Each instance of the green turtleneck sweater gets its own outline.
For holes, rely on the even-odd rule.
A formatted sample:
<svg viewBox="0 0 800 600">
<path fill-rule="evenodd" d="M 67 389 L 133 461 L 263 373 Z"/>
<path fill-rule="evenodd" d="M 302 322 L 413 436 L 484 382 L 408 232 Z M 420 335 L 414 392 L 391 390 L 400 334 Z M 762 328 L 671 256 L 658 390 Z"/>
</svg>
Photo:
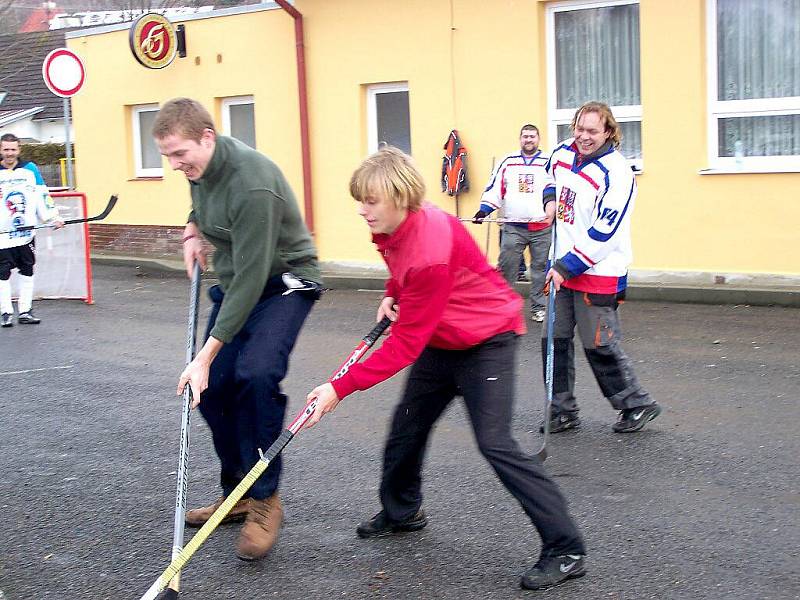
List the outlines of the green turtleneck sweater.
<svg viewBox="0 0 800 600">
<path fill-rule="evenodd" d="M 224 343 L 229 343 L 242 327 L 258 301 L 270 277 L 290 272 L 299 277 L 321 283 L 316 250 L 301 216 L 294 194 L 279 168 L 268 158 L 235 139 L 218 135 L 213 155 L 201 178 L 191 184 L 192 211 L 188 220 L 197 225 L 207 240 L 215 246 L 214 269 L 226 294 L 211 335 Z"/>
</svg>

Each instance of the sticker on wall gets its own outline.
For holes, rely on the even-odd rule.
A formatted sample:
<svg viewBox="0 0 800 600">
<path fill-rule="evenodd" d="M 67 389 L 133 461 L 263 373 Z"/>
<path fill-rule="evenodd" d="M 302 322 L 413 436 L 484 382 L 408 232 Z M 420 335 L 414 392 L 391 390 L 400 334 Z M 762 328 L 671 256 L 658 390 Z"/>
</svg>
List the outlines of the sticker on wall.
<svg viewBox="0 0 800 600">
<path fill-rule="evenodd" d="M 132 23 L 129 36 L 130 49 L 138 62 L 145 67 L 153 69 L 160 69 L 166 67 L 174 60 L 177 50 L 177 42 L 175 29 L 170 21 L 165 17 L 157 13 L 146 13 Z"/>
</svg>

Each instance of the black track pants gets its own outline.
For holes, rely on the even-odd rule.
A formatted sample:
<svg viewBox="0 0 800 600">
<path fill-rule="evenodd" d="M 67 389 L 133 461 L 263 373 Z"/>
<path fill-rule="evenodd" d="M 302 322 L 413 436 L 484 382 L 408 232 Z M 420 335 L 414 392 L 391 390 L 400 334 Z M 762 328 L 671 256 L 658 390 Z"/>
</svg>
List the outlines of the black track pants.
<svg viewBox="0 0 800 600">
<path fill-rule="evenodd" d="M 501 334 L 474 348 L 458 351 L 427 348 L 412 367 L 401 402 L 396 408 L 385 450 L 380 498 L 389 521 L 401 521 L 413 516 L 422 504 L 421 471 L 426 447 L 431 428 L 455 395 L 463 395 L 479 448 L 505 487 L 519 502 L 540 534 L 543 555 L 585 554 L 582 537 L 569 514 L 565 499 L 538 459 L 523 453 L 511 433 L 513 406 L 517 336 L 511 332 Z"/>
</svg>

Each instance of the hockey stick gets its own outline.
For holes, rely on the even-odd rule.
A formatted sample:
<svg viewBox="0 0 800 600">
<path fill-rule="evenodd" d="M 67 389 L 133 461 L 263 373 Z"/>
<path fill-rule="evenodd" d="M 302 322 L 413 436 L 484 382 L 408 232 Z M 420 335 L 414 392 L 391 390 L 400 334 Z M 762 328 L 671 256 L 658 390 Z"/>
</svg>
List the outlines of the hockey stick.
<svg viewBox="0 0 800 600">
<path fill-rule="evenodd" d="M 489 225 L 486 229 L 486 240 L 485 255 L 488 259 L 490 240 L 490 232 L 491 228 Z M 495 168 L 496 158 L 494 155 L 492 158 L 492 164 L 491 173 L 494 174 Z"/>
<path fill-rule="evenodd" d="M 314 413 L 318 401 L 314 399 L 306 405 L 303 409 L 265 452 L 260 452 L 261 457 L 208 520 L 162 573 L 140 600 L 154 600 L 160 592 L 164 590 L 172 579 L 185 565 L 196 551 L 205 541 L 234 506 L 281 452 Z M 328 381 L 333 381 L 343 376 L 366 352 L 391 323 L 388 317 L 384 317 L 361 341 L 347 359 Z"/>
<path fill-rule="evenodd" d="M 177 476 L 173 542 L 171 559 L 175 559 L 180 553 L 183 547 L 186 505 L 186 497 L 188 478 L 188 465 L 190 438 L 190 423 L 192 395 L 190 385 L 185 385 L 183 393 L 183 402 L 181 426 L 179 458 Z M 193 359 L 195 353 L 200 290 L 201 286 L 200 263 L 195 261 L 192 275 L 190 297 L 190 306 L 187 332 L 186 361 L 187 366 Z M 180 590 L 180 571 L 171 580 L 168 587 L 160 596 L 161 600 L 178 599 Z"/>
<path fill-rule="evenodd" d="M 476 224 L 489 223 L 497 223 L 501 224 L 506 223 L 532 223 L 545 222 L 541 220 L 523 219 L 516 219 L 498 218 L 494 219 L 484 218 L 479 220 Z M 474 217 L 472 218 L 458 218 L 459 221 L 466 222 L 474 222 Z"/>
<path fill-rule="evenodd" d="M 553 395 L 554 357 L 554 338 L 555 304 L 556 291 L 555 286 L 551 280 L 548 284 L 549 288 L 546 331 L 546 363 L 545 374 L 546 396 L 544 413 L 542 445 L 536 455 L 542 463 L 548 458 L 547 446 L 550 430 L 550 418 L 552 405 Z M 553 223 L 552 228 L 551 247 L 552 257 L 555 258 L 556 228 L 556 224 Z"/>
<path fill-rule="evenodd" d="M 114 207 L 119 197 L 116 195 L 111 195 L 107 204 L 103 211 L 97 215 L 91 217 L 65 220 L 64 225 L 90 222 L 105 219 Z M 38 225 L 28 225 L 5 231 L 0 231 L 0 235 L 22 231 L 28 231 L 38 229 L 48 228 L 52 226 L 48 224 L 40 224 Z"/>
</svg>

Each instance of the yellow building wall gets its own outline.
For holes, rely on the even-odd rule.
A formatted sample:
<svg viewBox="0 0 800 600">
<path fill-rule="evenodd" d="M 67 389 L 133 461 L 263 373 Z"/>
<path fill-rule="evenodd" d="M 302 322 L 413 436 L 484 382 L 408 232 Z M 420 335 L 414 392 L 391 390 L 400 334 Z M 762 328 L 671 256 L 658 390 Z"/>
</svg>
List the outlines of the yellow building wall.
<svg viewBox="0 0 800 600">
<path fill-rule="evenodd" d="M 111 193 L 119 193 L 120 200 L 106 223 L 148 225 L 177 225 L 185 223 L 190 205 L 188 185 L 183 173 L 171 171 L 165 162 L 163 179 L 137 179 L 134 175 L 130 105 L 162 103 L 173 97 L 186 96 L 199 100 L 211 111 L 219 128 L 222 124 L 218 98 L 242 95 L 254 95 L 257 146 L 278 163 L 292 183 L 302 209 L 302 175 L 294 41 L 291 19 L 279 9 L 185 22 L 188 55 L 161 70 L 146 69 L 137 63 L 129 50 L 127 29 L 68 40 L 68 47 L 83 59 L 87 73 L 86 84 L 73 100 L 73 118 L 76 134 L 76 177 L 90 200 L 89 212 L 100 211 Z"/>
<path fill-rule="evenodd" d="M 737 272 L 785 274 L 800 274 L 800 204 L 798 197 L 800 173 L 699 175 L 699 171 L 708 168 L 707 101 L 706 2 L 702 0 L 681 0 L 672 2 L 641 0 L 640 9 L 644 173 L 638 177 L 639 189 L 633 231 L 635 258 L 634 268 L 676 271 Z"/>
<path fill-rule="evenodd" d="M 456 200 L 439 191 L 443 146 L 451 129 L 458 129 L 468 152 L 469 192 L 458 196 L 459 215 L 470 216 L 478 209 L 481 193 L 486 185 L 493 162 L 519 147 L 519 127 L 532 121 L 545 130 L 544 63 L 539 60 L 544 45 L 538 34 L 543 16 L 535 1 L 426 0 L 338 2 L 306 0 L 296 3 L 306 20 L 309 79 L 312 83 L 311 122 L 315 168 L 315 214 L 318 246 L 323 260 L 379 262 L 367 230 L 347 192 L 349 177 L 367 151 L 366 112 L 366 85 L 407 80 L 409 88 L 412 152 L 428 184 L 428 200 L 455 214 Z M 483 249 L 486 245 L 486 226 L 467 225 Z M 497 226 L 491 226 L 490 258 L 497 256 Z"/>
<path fill-rule="evenodd" d="M 545 0 L 297 0 L 295 5 L 304 16 L 313 174 L 315 233 L 322 261 L 380 263 L 348 191 L 349 176 L 367 152 L 366 85 L 407 80 L 409 89 L 412 152 L 427 182 L 431 201 L 455 213 L 455 201 L 439 190 L 442 149 L 450 129 L 458 129 L 468 150 L 471 191 L 458 197 L 461 217 L 475 213 L 493 161 L 518 148 L 519 125 L 529 121 L 540 125 L 543 149 L 551 149 L 556 141 L 548 139 Z M 637 176 L 639 195 L 634 216 L 634 270 L 800 274 L 800 202 L 795 202 L 800 174 L 753 174 L 699 175 L 708 165 L 705 0 L 640 0 L 644 172 Z M 270 11 L 186 22 L 189 56 L 160 71 L 147 70 L 135 63 L 127 48 L 127 30 L 70 40 L 69 46 L 87 60 L 87 87 L 75 98 L 74 109 L 78 156 L 78 180 L 98 208 L 112 191 L 119 191 L 121 199 L 109 222 L 139 224 L 182 224 L 188 205 L 188 193 L 181 174 L 166 172 L 163 181 L 132 181 L 130 141 L 124 105 L 162 101 L 177 95 L 193 96 L 212 107 L 217 96 L 255 95 L 258 149 L 269 155 L 284 169 L 302 207 L 303 193 L 292 18 L 281 10 Z M 486 226 L 467 225 L 483 248 L 486 243 Z M 492 227 L 490 259 L 497 258 L 496 226 Z"/>
</svg>

